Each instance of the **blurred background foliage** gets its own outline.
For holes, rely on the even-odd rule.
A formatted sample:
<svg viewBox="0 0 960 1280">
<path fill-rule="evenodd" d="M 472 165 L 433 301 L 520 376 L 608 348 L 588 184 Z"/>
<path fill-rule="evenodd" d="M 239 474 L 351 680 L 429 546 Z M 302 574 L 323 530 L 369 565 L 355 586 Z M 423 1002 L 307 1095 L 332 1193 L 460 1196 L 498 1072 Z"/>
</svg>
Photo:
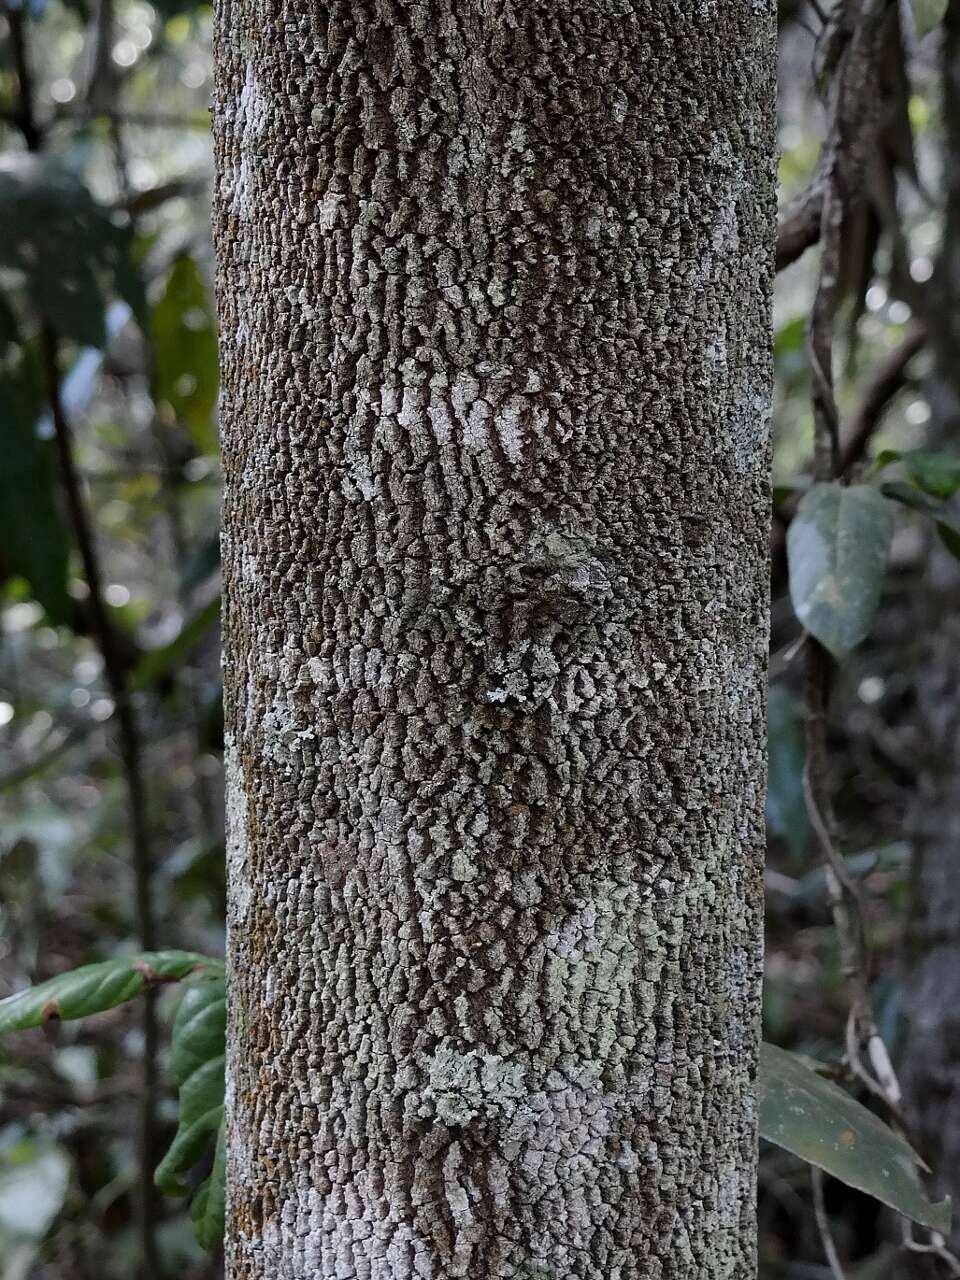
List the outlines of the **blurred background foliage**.
<svg viewBox="0 0 960 1280">
<path fill-rule="evenodd" d="M 218 600 L 217 368 L 208 218 L 212 169 L 209 126 L 211 8 L 188 0 L 6 0 L 0 41 L 0 996 L 79 964 L 158 945 L 221 954 L 224 908 Z M 109 1280 L 142 1275 L 214 1280 L 221 1262 L 194 1243 L 184 1202 L 150 1192 L 141 1175 L 168 1143 L 176 1122 L 168 1033 L 179 996 L 173 990 L 79 1023 L 46 1026 L 0 1044 L 0 1280 Z M 838 401 L 863 435 L 853 459 L 931 444 L 939 429 L 928 392 L 931 359 L 920 330 L 941 247 L 947 165 L 939 59 L 943 32 L 893 21 L 877 93 L 884 124 L 868 170 L 866 197 L 844 231 Z M 847 1005 L 823 872 L 808 827 L 801 782 L 804 756 L 797 626 L 786 589 L 784 529 L 809 474 L 813 430 L 805 330 L 817 282 L 815 254 L 806 254 L 779 275 L 776 300 L 775 502 L 774 506 L 766 1038 L 827 1060 L 841 1054 Z M 931 532 L 906 511 L 898 526 L 881 610 L 870 638 L 839 670 L 830 733 L 831 767 L 845 848 L 869 898 L 877 1003 L 887 1044 L 898 1045 L 913 858 L 909 817 L 918 789 L 916 602 L 927 589 Z M 815 175 L 824 123 L 816 72 L 817 6 L 781 4 L 781 188 L 786 205 Z M 765 1147 L 759 1184 L 763 1280 L 829 1277 L 810 1207 L 808 1172 L 793 1156 Z M 905 1273 L 885 1210 L 839 1184 L 827 1185 L 827 1208 L 852 1280 Z M 876 372 L 893 360 L 894 381 L 866 423 L 862 411 Z"/>
</svg>

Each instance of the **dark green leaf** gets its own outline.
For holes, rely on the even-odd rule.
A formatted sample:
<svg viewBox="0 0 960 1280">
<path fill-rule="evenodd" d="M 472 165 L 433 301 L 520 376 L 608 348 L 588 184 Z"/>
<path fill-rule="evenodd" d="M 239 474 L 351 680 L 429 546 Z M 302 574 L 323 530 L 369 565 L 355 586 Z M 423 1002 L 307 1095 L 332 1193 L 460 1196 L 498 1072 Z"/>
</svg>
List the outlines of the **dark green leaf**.
<svg viewBox="0 0 960 1280">
<path fill-rule="evenodd" d="M 177 951 L 145 953 L 77 968 L 0 1001 L 0 1034 L 41 1025 L 52 1020 L 72 1020 L 112 1008 L 137 996 L 149 985 L 177 981 L 197 972 L 223 972 L 220 962 L 196 953 Z"/>
<path fill-rule="evenodd" d="M 214 1140 L 222 1119 L 224 1098 L 225 993 L 223 979 L 211 979 L 188 987 L 175 1021 L 173 1033 L 173 1067 L 180 1088 L 178 1129 L 171 1146 L 156 1170 L 155 1179 L 160 1188 L 171 1194 L 186 1192 L 178 1177 L 194 1166 Z"/>
<path fill-rule="evenodd" d="M 802 498 L 788 532 L 788 554 L 791 597 L 797 616 L 807 630 L 839 660 L 846 656 L 869 632 L 880 598 L 893 530 L 892 512 L 881 494 L 870 485 L 843 486 L 838 483 L 823 483 L 814 485 Z"/>
<path fill-rule="evenodd" d="M 770 829 L 785 842 L 795 857 L 801 856 L 806 848 L 809 832 L 808 820 L 803 788 L 803 774 L 805 755 L 801 710 L 798 703 L 782 685 L 774 685 L 769 689 L 768 712 L 768 772 L 767 817 Z"/>
<path fill-rule="evenodd" d="M 171 1145 L 156 1171 L 155 1180 L 160 1188 L 170 1194 L 183 1194 L 187 1190 L 180 1177 L 191 1170 L 216 1143 L 212 1174 L 195 1194 L 191 1212 L 198 1240 L 210 1249 L 223 1239 L 223 1151 L 224 1067 L 226 1014 L 224 981 L 220 977 L 189 985 L 178 1011 L 173 1030 L 173 1067 L 179 1086 L 180 1111 L 177 1132 Z"/>
<path fill-rule="evenodd" d="M 960 561 L 960 527 L 947 517 L 936 518 L 936 527 L 941 540 L 946 549 L 956 558 Z"/>
<path fill-rule="evenodd" d="M 130 259 L 130 227 L 115 224 L 111 212 L 97 203 L 78 176 L 51 158 L 22 154 L 0 157 L 0 217 L 5 231 L 0 241 L 0 266 L 16 270 L 25 278 L 30 302 L 60 335 L 94 347 L 102 347 L 106 337 L 104 323 L 104 284 L 108 284 L 143 317 L 142 287 Z"/>
<path fill-rule="evenodd" d="M 931 1204 L 919 1179 L 917 1158 L 907 1143 L 884 1123 L 835 1084 L 821 1076 L 797 1056 L 767 1043 L 761 1047 L 759 1087 L 759 1120 L 761 1136 L 930 1229 L 949 1234 L 951 1219 L 950 1201 Z"/>
<path fill-rule="evenodd" d="M 209 1176 L 198 1189 L 191 1206 L 191 1217 L 198 1242 L 206 1249 L 214 1251 L 222 1244 L 224 1235 L 226 1143 L 224 1126 L 222 1122 L 218 1133 L 212 1170 Z"/>
<path fill-rule="evenodd" d="M 917 486 L 935 498 L 950 499 L 960 488 L 960 455 L 922 450 L 913 450 L 903 455 L 903 461 L 911 478 Z"/>
<path fill-rule="evenodd" d="M 67 585 L 69 541 L 58 503 L 49 442 L 38 437 L 37 426 L 43 407 L 42 382 L 31 347 L 0 338 L 0 432 L 4 453 L 0 474 L 0 550 L 5 572 L 23 576 L 53 622 L 65 622 L 69 616 Z M 12 335 L 13 317 L 5 303 L 0 306 L 0 330 Z"/>
<path fill-rule="evenodd" d="M 883 450 L 874 461 L 873 470 L 878 472 L 895 463 L 902 463 L 913 485 L 932 497 L 945 500 L 954 496 L 960 488 L 960 455 L 918 449 L 905 452 L 890 450 Z"/>
<path fill-rule="evenodd" d="M 197 447 L 205 452 L 211 452 L 217 447 L 213 413 L 217 398 L 218 370 L 216 333 L 207 286 L 194 260 L 188 254 L 180 254 L 172 265 L 163 294 L 153 310 L 151 328 L 155 358 L 155 388 L 157 399 L 169 404 L 177 418 L 187 426 Z"/>
<path fill-rule="evenodd" d="M 903 455 L 901 451 L 887 449 L 881 451 L 873 461 L 872 471 L 878 472 L 898 462 L 902 459 Z"/>
<path fill-rule="evenodd" d="M 220 612 L 220 598 L 216 597 L 196 612 L 183 626 L 174 638 L 166 645 L 147 651 L 140 659 L 133 674 L 133 688 L 140 689 L 147 687 L 169 673 L 218 621 Z"/>
</svg>

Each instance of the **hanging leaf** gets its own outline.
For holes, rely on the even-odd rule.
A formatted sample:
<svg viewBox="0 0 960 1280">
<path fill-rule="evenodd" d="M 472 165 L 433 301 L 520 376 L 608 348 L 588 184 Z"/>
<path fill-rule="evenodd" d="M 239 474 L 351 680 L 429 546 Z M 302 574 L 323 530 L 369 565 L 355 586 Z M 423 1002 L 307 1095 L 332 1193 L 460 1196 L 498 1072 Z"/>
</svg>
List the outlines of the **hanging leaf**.
<svg viewBox="0 0 960 1280">
<path fill-rule="evenodd" d="M 131 258 L 131 232 L 128 225 L 117 225 L 110 211 L 97 203 L 79 177 L 51 158 L 17 153 L 0 158 L 0 217 L 5 231 L 0 240 L 0 266 L 13 269 L 23 277 L 31 305 L 61 335 L 89 346 L 102 347 L 107 339 L 104 321 L 106 285 L 127 301 L 142 323 L 145 311 L 142 283 Z"/>
<path fill-rule="evenodd" d="M 194 953 L 179 951 L 141 953 L 133 956 L 80 967 L 55 977 L 0 1001 L 0 1034 L 41 1025 L 53 1020 L 72 1020 L 113 1008 L 134 998 L 149 986 L 180 980 L 197 972 L 222 972 L 222 965 L 209 957 Z"/>
<path fill-rule="evenodd" d="M 903 1139 L 838 1086 L 817 1073 L 798 1056 L 766 1043 L 761 1046 L 759 1085 L 759 1122 L 761 1136 L 928 1228 L 946 1234 L 950 1232 L 951 1208 L 949 1200 L 931 1204 L 918 1177 L 918 1158 Z"/>
<path fill-rule="evenodd" d="M 174 1023 L 172 1051 L 174 1072 L 179 1085 L 179 1114 L 178 1129 L 171 1145 L 156 1171 L 155 1180 L 158 1186 L 169 1194 L 185 1194 L 188 1189 L 178 1177 L 193 1168 L 216 1139 L 223 1116 L 224 1094 L 225 996 L 223 979 L 210 979 L 188 987 Z"/>
<path fill-rule="evenodd" d="M 177 1134 L 155 1173 L 156 1185 L 168 1194 L 185 1194 L 188 1189 L 180 1179 L 214 1148 L 212 1172 L 196 1191 L 191 1207 L 191 1216 L 198 1242 L 212 1250 L 223 1240 L 225 1139 L 224 1134 L 224 1076 L 226 1012 L 224 979 L 212 978 L 189 985 L 175 1019 L 172 1046 L 174 1072 L 179 1085 L 179 1116 Z"/>
<path fill-rule="evenodd" d="M 15 321 L 4 299 L 0 298 L 0 434 L 5 452 L 0 471 L 0 554 L 5 572 L 26 578 L 32 593 L 54 623 L 66 622 L 69 616 L 67 577 L 69 542 L 57 499 L 55 476 L 48 441 L 39 439 L 37 428 L 43 405 L 42 382 L 32 348 L 15 340 Z"/>
<path fill-rule="evenodd" d="M 947 11 L 949 0 L 912 0 L 912 8 L 918 36 L 925 35 L 935 28 L 944 18 Z"/>
<path fill-rule="evenodd" d="M 842 659 L 867 636 L 879 603 L 893 530 L 892 513 L 883 496 L 870 485 L 843 486 L 838 483 L 823 483 L 814 485 L 802 498 L 788 532 L 787 542 L 791 599 L 798 618 L 807 630 L 838 659 Z"/>
<path fill-rule="evenodd" d="M 217 1250 L 224 1240 L 226 1152 L 225 1125 L 221 1123 L 217 1137 L 213 1166 L 210 1174 L 197 1190 L 191 1205 L 191 1217 L 196 1237 L 201 1246 L 210 1251 Z"/>
<path fill-rule="evenodd" d="M 158 401 L 167 403 L 177 418 L 186 425 L 197 448 L 204 452 L 213 452 L 217 446 L 213 412 L 217 400 L 218 370 L 216 331 L 207 286 L 194 259 L 183 252 L 174 260 L 162 295 L 152 312 L 151 329 L 155 359 L 155 390 Z"/>
<path fill-rule="evenodd" d="M 805 755 L 801 710 L 795 698 L 781 685 L 772 685 L 768 697 L 768 768 L 767 819 L 771 831 L 786 843 L 794 857 L 800 858 L 805 850 L 809 833 L 808 819 L 803 789 L 803 774 Z"/>
</svg>

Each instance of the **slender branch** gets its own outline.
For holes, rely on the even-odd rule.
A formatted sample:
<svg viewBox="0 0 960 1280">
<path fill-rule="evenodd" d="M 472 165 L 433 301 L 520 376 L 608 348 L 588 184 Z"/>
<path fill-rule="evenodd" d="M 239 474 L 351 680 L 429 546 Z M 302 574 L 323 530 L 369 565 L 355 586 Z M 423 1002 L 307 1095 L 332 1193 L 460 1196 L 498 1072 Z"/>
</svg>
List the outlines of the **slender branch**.
<svg viewBox="0 0 960 1280">
<path fill-rule="evenodd" d="M 79 551 L 89 594 L 92 630 L 103 657 L 105 677 L 114 702 L 121 761 L 127 789 L 138 939 L 144 951 L 157 946 L 152 894 L 152 860 L 142 760 L 141 737 L 127 679 L 127 670 L 116 648 L 103 594 L 103 580 L 93 534 L 75 462 L 71 427 L 63 405 L 56 335 L 46 322 L 40 335 L 59 467 L 70 521 Z M 147 991 L 143 1003 L 143 1088 L 140 1113 L 140 1222 L 144 1279 L 151 1280 L 160 1274 L 156 1242 L 157 1199 L 152 1177 L 157 1155 L 156 1112 L 158 1033 L 154 995 Z"/>
<path fill-rule="evenodd" d="M 776 269 L 778 273 L 800 258 L 804 252 L 819 241 L 821 227 L 823 200 L 823 179 L 818 175 L 807 189 L 786 206 L 779 218 L 776 245 Z"/>
<path fill-rule="evenodd" d="M 815 1166 L 811 1166 L 811 1180 L 815 1218 L 824 1252 L 832 1274 L 836 1280 L 846 1280 L 846 1278 L 833 1237 L 824 1199 L 822 1170 Z"/>
<path fill-rule="evenodd" d="M 917 320 L 911 326 L 898 346 L 872 371 L 856 411 L 852 415 L 842 448 L 839 463 L 840 475 L 847 475 L 862 458 L 890 403 L 896 395 L 909 381 L 907 370 L 911 360 L 924 347 L 928 336 L 926 326 Z"/>
</svg>

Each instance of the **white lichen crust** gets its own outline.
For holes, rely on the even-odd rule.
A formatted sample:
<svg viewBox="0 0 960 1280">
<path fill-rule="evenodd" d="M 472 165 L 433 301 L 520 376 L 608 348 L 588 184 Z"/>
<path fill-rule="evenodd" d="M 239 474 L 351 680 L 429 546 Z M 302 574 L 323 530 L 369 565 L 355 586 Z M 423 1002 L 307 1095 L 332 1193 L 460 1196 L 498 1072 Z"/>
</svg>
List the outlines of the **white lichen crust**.
<svg viewBox="0 0 960 1280">
<path fill-rule="evenodd" d="M 229 799 L 228 1274 L 232 1280 L 753 1280 L 755 1129 L 752 1100 L 759 999 L 768 489 L 769 295 L 772 253 L 774 5 L 756 0 L 419 0 L 221 0 L 217 20 L 217 236 L 223 367 L 225 677 Z"/>
</svg>

